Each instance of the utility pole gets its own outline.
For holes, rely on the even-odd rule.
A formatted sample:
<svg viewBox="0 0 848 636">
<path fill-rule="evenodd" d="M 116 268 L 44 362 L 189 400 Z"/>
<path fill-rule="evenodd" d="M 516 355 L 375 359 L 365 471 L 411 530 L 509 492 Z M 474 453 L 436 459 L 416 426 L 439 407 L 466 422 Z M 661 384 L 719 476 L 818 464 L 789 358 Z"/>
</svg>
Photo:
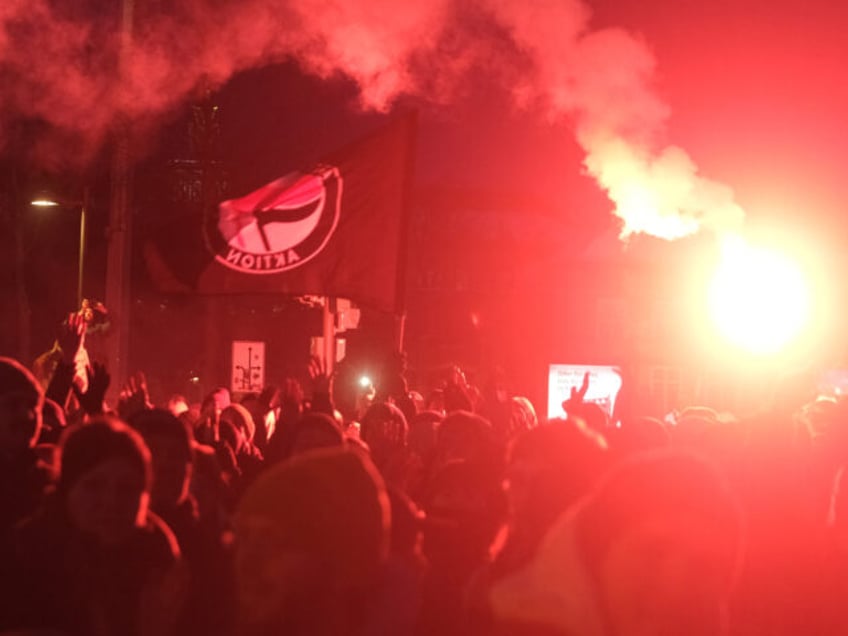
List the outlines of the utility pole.
<svg viewBox="0 0 848 636">
<path fill-rule="evenodd" d="M 106 342 L 107 359 L 113 379 L 113 391 L 123 383 L 128 376 L 130 310 L 131 218 L 131 195 L 132 177 L 129 124 L 123 117 L 116 127 L 111 169 L 111 185 L 109 219 L 107 233 L 107 264 L 105 294 L 106 306 L 112 314 L 112 330 Z M 134 0 L 122 0 L 121 33 L 121 42 L 119 62 L 120 76 L 125 72 L 132 45 Z"/>
<path fill-rule="evenodd" d="M 26 285 L 27 258 L 24 242 L 24 221 L 23 217 L 25 206 L 21 192 L 17 167 L 11 165 L 7 195 L 0 203 L 0 207 L 5 208 L 9 224 L 14 228 L 14 263 L 15 299 L 17 307 L 17 349 L 16 354 L 19 360 L 26 364 L 30 364 L 31 346 L 31 325 L 32 313 L 30 300 Z"/>
</svg>

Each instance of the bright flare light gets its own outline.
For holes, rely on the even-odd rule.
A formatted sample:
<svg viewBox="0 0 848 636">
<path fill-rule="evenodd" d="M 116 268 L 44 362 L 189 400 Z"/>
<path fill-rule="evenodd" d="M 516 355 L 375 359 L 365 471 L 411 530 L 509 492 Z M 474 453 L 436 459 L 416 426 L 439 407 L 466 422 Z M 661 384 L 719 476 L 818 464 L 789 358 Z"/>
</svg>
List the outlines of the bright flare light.
<svg viewBox="0 0 848 636">
<path fill-rule="evenodd" d="M 809 318 L 809 295 L 804 278 L 796 263 L 782 255 L 767 249 L 750 246 L 741 237 L 735 236 L 726 239 L 722 245 L 722 257 L 710 288 L 710 312 L 721 333 L 734 344 L 756 354 L 771 354 L 780 350 L 799 334 Z"/>
</svg>

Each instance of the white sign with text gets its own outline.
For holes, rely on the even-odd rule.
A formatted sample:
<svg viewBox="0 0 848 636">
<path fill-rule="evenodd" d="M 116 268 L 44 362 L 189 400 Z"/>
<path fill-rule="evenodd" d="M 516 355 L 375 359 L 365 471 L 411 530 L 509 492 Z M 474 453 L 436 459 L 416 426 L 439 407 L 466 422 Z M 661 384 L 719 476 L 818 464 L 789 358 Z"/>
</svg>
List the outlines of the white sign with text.
<svg viewBox="0 0 848 636">
<path fill-rule="evenodd" d="M 260 392 L 265 384 L 265 342 L 257 341 L 233 341 L 232 348 L 232 359 L 231 392 L 240 393 Z"/>
</svg>

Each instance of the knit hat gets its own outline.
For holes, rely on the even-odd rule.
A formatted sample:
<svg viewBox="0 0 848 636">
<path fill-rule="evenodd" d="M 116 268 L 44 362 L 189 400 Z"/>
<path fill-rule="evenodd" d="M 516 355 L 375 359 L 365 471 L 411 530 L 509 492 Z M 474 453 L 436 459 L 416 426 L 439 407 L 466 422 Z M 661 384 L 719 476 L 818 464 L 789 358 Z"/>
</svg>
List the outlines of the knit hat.
<svg viewBox="0 0 848 636">
<path fill-rule="evenodd" d="M 247 490 L 237 511 L 236 526 L 237 534 L 258 522 L 270 528 L 271 537 L 277 537 L 279 549 L 303 553 L 319 560 L 327 573 L 338 582 L 353 585 L 370 579 L 387 555 L 389 542 L 390 510 L 384 483 L 371 462 L 360 454 L 340 449 L 322 449 L 307 453 L 280 464 L 264 474 Z"/>
<path fill-rule="evenodd" d="M 150 454 L 141 436 L 121 421 L 114 419 L 103 419 L 84 425 L 70 428 L 62 439 L 59 456 L 59 478 L 58 489 L 60 493 L 67 494 L 74 484 L 91 469 L 104 462 L 114 458 L 126 459 L 144 478 L 145 490 L 149 491 L 152 481 Z"/>
<path fill-rule="evenodd" d="M 187 423 L 175 416 L 169 411 L 162 409 L 146 409 L 134 414 L 129 420 L 130 426 L 141 434 L 142 438 L 146 440 L 150 437 L 162 437 L 171 439 L 178 443 L 184 454 L 187 461 L 193 457 L 193 439 L 191 431 Z"/>
</svg>

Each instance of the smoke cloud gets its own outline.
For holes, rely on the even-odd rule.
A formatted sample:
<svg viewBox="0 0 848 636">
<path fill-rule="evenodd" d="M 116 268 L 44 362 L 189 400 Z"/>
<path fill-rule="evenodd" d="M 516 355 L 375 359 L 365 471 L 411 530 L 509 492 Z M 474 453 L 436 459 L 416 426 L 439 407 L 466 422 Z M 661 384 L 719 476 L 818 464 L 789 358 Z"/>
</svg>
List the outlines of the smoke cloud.
<svg viewBox="0 0 848 636">
<path fill-rule="evenodd" d="M 321 77 L 346 76 L 358 83 L 363 107 L 386 111 L 400 94 L 422 95 L 439 102 L 474 68 L 498 74 L 522 108 L 537 108 L 553 119 L 568 118 L 586 155 L 584 165 L 615 204 L 615 212 L 622 220 L 622 238 L 641 232 L 672 240 L 704 228 L 719 232 L 730 231 L 744 218 L 728 187 L 700 176 L 694 162 L 681 148 L 663 145 L 669 109 L 653 87 L 656 61 L 648 46 L 638 37 L 621 29 L 592 29 L 589 7 L 577 0 L 427 0 L 416 3 L 378 0 L 194 0 L 178 3 L 136 0 L 131 47 L 121 56 L 121 0 L 91 0 L 71 11 L 47 0 L 4 0 L 0 7 L 0 146 L 17 121 L 36 120 L 50 128 L 34 151 L 43 155 L 66 154 L 84 163 L 99 149 L 120 120 L 141 128 L 183 103 L 200 85 L 218 87 L 239 71 L 295 58 L 306 70 Z"/>
<path fill-rule="evenodd" d="M 583 164 L 616 205 L 615 214 L 623 221 L 621 237 L 625 239 L 635 233 L 643 233 L 670 240 L 689 235 L 704 227 L 719 233 L 731 232 L 741 224 L 745 214 L 735 202 L 731 188 L 700 176 L 695 164 L 685 151 L 677 147 L 661 145 L 670 108 L 660 98 L 653 84 L 656 61 L 649 48 L 641 39 L 621 29 L 590 30 L 587 8 L 577 1 L 543 0 L 532 4 L 532 8 L 510 0 L 489 0 L 495 15 L 508 29 L 515 43 L 529 54 L 536 67 L 535 77 L 519 88 L 522 101 L 532 98 L 544 103 L 552 117 L 567 116 L 573 120 L 578 141 L 587 154 Z"/>
</svg>

